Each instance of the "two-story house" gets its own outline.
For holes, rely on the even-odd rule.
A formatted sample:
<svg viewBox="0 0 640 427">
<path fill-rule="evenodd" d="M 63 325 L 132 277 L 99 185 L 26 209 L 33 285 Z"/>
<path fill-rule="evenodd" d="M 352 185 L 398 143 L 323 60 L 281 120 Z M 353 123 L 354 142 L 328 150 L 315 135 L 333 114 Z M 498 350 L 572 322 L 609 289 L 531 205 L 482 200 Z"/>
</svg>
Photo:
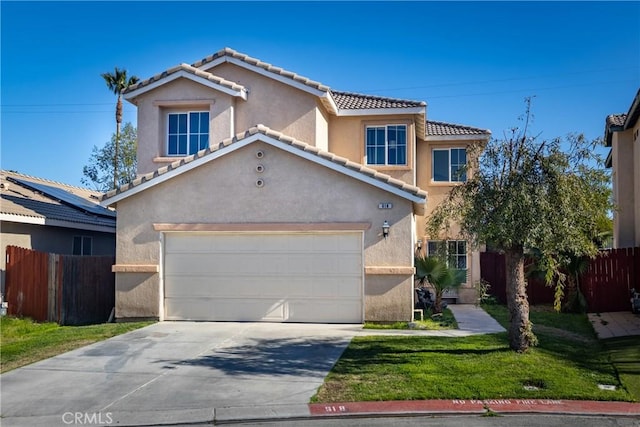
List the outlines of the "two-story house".
<svg viewBox="0 0 640 427">
<path fill-rule="evenodd" d="M 319 83 L 227 48 L 190 65 L 182 64 L 129 87 L 123 97 L 138 108 L 138 179 L 104 195 L 103 206 L 117 206 L 116 317 L 179 320 L 322 322 L 349 323 L 410 320 L 413 314 L 415 253 L 435 245 L 425 234 L 424 220 L 438 201 L 458 182 L 467 178 L 457 171 L 467 162 L 466 147 L 491 138 L 488 130 L 426 120 L 426 102 L 395 99 L 337 91 Z M 459 302 L 475 301 L 472 283 L 479 278 L 479 259 L 462 240 L 447 244 L 458 267 L 468 269 L 469 282 L 458 293 Z"/>
<path fill-rule="evenodd" d="M 612 169 L 612 183 L 613 201 L 616 206 L 613 215 L 614 230 L 613 243 L 613 248 L 640 247 L 640 103 L 640 89 L 636 94 L 626 114 L 614 114 L 607 117 L 605 123 L 605 145 L 611 148 L 605 163 L 606 167 Z"/>
</svg>

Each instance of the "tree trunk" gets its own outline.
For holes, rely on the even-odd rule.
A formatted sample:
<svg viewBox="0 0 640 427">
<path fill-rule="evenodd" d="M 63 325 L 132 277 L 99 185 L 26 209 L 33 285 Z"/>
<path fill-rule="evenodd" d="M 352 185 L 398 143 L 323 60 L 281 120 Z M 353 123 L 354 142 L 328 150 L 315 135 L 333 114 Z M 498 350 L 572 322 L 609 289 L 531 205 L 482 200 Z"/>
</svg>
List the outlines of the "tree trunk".
<svg viewBox="0 0 640 427">
<path fill-rule="evenodd" d="M 121 96 L 119 95 L 117 99 L 116 112 L 116 131 L 114 153 L 114 158 L 113 165 L 114 163 L 113 184 L 113 189 L 117 188 L 118 184 L 118 156 L 119 146 L 120 130 L 122 119 L 122 105 Z"/>
<path fill-rule="evenodd" d="M 524 253 L 521 247 L 508 249 L 505 254 L 506 268 L 506 288 L 507 304 L 509 312 L 509 341 L 511 349 L 520 352 L 524 352 L 528 349 L 530 345 L 535 345 L 535 337 L 531 329 L 531 324 L 529 320 L 529 305 L 526 290 L 526 285 L 524 273 Z"/>
<path fill-rule="evenodd" d="M 442 312 L 442 298 L 443 294 L 442 291 L 434 291 L 434 305 L 433 314 L 443 313 Z"/>
</svg>

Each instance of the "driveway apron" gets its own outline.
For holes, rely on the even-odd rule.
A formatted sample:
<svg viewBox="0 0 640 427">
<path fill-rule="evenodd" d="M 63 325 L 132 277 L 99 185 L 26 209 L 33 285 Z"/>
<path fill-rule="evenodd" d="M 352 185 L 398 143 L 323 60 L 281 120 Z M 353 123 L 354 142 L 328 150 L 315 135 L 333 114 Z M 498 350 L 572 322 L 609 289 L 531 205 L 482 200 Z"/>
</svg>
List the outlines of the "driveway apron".
<svg viewBox="0 0 640 427">
<path fill-rule="evenodd" d="M 97 424 L 110 425 L 158 424 L 178 419 L 182 422 L 212 419 L 214 408 L 278 405 L 305 405 L 321 384 L 324 378 L 361 327 L 351 325 L 254 323 L 160 322 L 147 327 L 0 375 L 2 426 L 17 426 Z"/>
</svg>

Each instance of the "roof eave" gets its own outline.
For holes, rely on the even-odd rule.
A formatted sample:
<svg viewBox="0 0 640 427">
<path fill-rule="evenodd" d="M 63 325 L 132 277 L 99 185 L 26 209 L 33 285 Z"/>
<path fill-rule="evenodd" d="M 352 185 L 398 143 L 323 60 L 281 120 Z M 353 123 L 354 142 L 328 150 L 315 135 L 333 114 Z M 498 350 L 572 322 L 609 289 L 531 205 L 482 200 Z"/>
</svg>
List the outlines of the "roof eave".
<svg viewBox="0 0 640 427">
<path fill-rule="evenodd" d="M 359 116 L 382 115 L 389 115 L 412 114 L 426 114 L 426 107 L 420 107 L 391 108 L 354 109 L 338 109 L 337 116 Z"/>
<path fill-rule="evenodd" d="M 612 143 L 613 133 L 616 132 L 624 130 L 624 126 L 610 124 L 605 127 L 605 147 L 611 147 Z"/>
<path fill-rule="evenodd" d="M 623 128 L 625 130 L 629 129 L 635 126 L 640 116 L 640 89 L 639 89 L 633 101 L 625 120 Z"/>
<path fill-rule="evenodd" d="M 478 134 L 450 135 L 430 135 L 426 136 L 425 141 L 433 142 L 434 141 L 470 141 L 468 140 L 488 142 L 491 138 L 491 134 L 480 133 Z"/>
<path fill-rule="evenodd" d="M 34 216 L 6 213 L 0 213 L 0 221 L 12 222 L 16 223 L 47 226 L 75 229 L 108 233 L 115 234 L 116 230 L 115 221 L 113 226 L 102 225 L 80 222 L 70 221 L 48 218 L 44 216 Z"/>
<path fill-rule="evenodd" d="M 238 97 L 246 101 L 247 99 L 247 91 L 245 88 L 237 89 L 233 89 L 211 81 L 203 77 L 195 75 L 184 70 L 179 70 L 153 82 L 128 92 L 123 95 L 124 99 L 134 104 L 136 103 L 135 99 L 139 96 L 145 93 L 153 90 L 168 83 L 180 78 L 185 78 L 234 97 Z"/>
<path fill-rule="evenodd" d="M 264 68 L 250 64 L 238 58 L 226 55 L 222 55 L 214 60 L 201 65 L 196 68 L 205 71 L 223 63 L 230 63 L 257 73 L 264 76 L 301 90 L 319 97 L 321 97 L 329 91 L 329 88 L 323 89 L 315 88 L 294 79 L 286 75 L 279 74 Z M 295 76 L 294 73 L 287 73 L 293 76 Z M 323 85 L 319 84 L 317 85 L 323 88 Z"/>
</svg>

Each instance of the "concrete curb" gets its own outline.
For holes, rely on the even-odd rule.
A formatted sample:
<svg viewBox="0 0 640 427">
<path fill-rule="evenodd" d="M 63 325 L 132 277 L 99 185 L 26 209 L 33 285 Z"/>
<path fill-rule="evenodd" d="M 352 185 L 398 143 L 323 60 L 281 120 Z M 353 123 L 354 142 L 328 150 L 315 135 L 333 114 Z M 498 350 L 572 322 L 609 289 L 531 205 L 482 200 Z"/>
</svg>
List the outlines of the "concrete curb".
<svg viewBox="0 0 640 427">
<path fill-rule="evenodd" d="M 105 423 L 124 427 L 202 424 L 230 424 L 285 420 L 296 420 L 330 418 L 367 417 L 374 416 L 384 417 L 405 416 L 436 416 L 483 415 L 489 412 L 502 415 L 533 414 L 587 416 L 640 417 L 640 403 L 601 401 L 584 401 L 537 399 L 488 399 L 486 400 L 437 400 L 391 401 L 296 404 L 210 408 L 151 411 L 119 411 L 101 414 L 110 418 Z M 15 427 L 30 427 L 66 425 L 60 417 L 42 416 L 41 417 L 13 417 L 3 418 L 3 425 Z"/>
<path fill-rule="evenodd" d="M 539 413 L 565 415 L 600 415 L 623 416 L 640 416 L 640 403 L 601 401 L 584 401 L 537 399 L 490 399 L 486 400 L 437 400 L 415 401 L 363 402 L 353 402 L 309 405 L 312 416 L 324 416 L 358 414 L 362 415 L 367 414 L 385 415 L 394 414 L 427 414 L 431 415 L 458 414 L 483 414 L 490 411 L 501 414 Z"/>
<path fill-rule="evenodd" d="M 489 412 L 506 415 L 511 414 L 584 415 L 639 417 L 640 413 L 640 403 L 619 402 L 555 400 L 547 399 L 492 399 L 487 400 L 438 400 L 323 403 L 304 405 L 278 405 L 254 407 L 237 407 L 215 408 L 214 424 L 232 424 L 230 423 L 325 418 L 346 418 L 352 416 L 383 416 L 387 417 L 400 416 L 444 416 L 467 415 L 483 415 Z"/>
</svg>

